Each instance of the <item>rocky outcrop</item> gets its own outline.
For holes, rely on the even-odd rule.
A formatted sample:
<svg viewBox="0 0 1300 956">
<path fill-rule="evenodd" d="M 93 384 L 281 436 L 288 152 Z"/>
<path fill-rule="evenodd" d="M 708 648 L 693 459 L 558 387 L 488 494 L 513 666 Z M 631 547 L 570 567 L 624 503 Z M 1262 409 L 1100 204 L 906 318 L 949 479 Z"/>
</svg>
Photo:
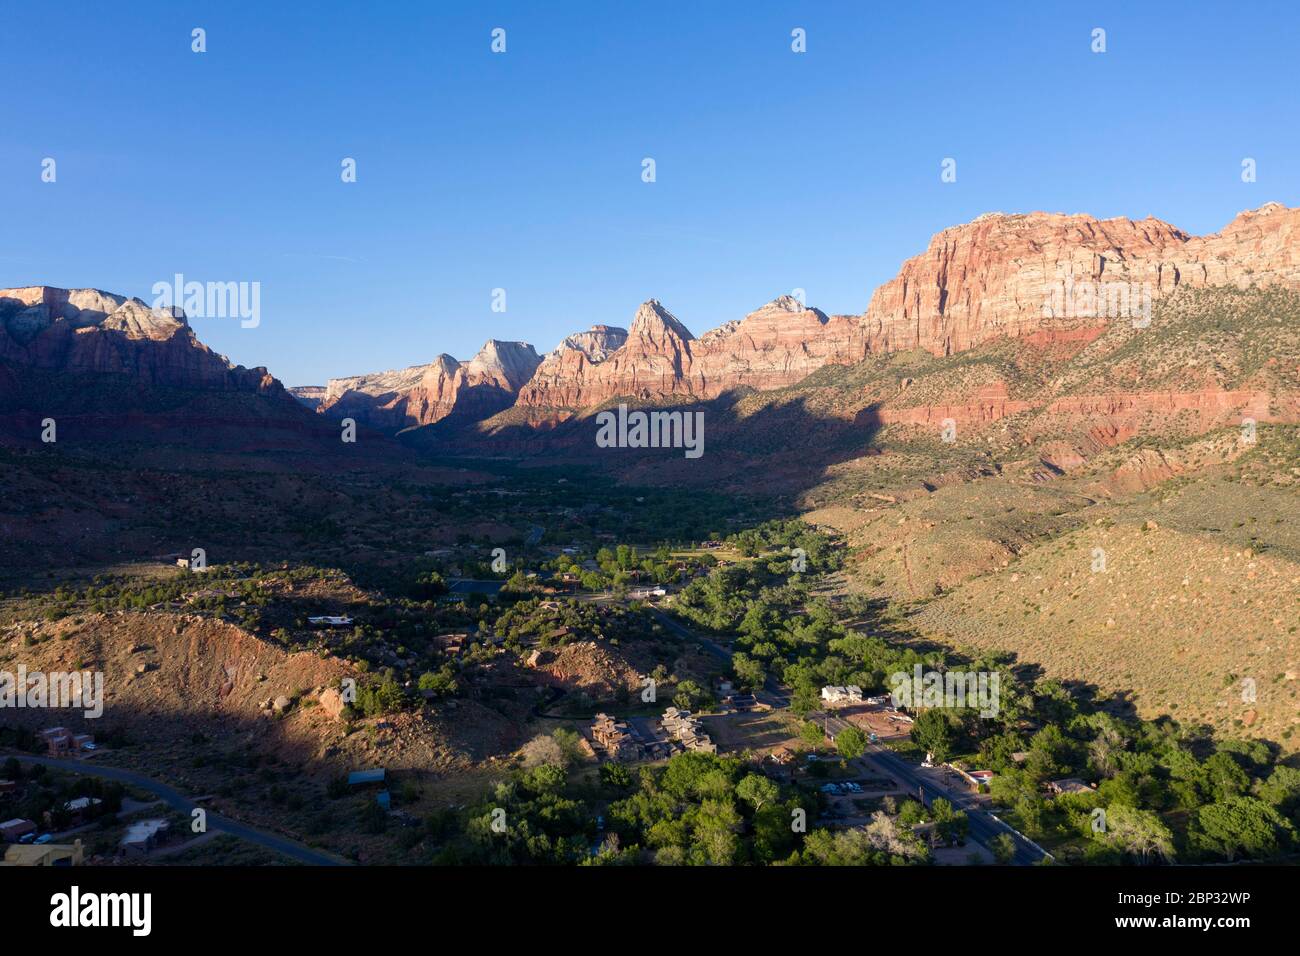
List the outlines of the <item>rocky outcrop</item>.
<svg viewBox="0 0 1300 956">
<path fill-rule="evenodd" d="M 588 331 L 577 333 L 566 338 L 542 360 L 531 379 L 520 392 L 516 403 L 522 406 L 537 407 L 577 408 L 592 403 L 587 400 L 586 384 L 591 378 L 591 368 L 604 362 L 624 345 L 628 338 L 628 330 L 618 327 L 594 324 Z"/>
<path fill-rule="evenodd" d="M 489 340 L 473 358 L 463 363 L 444 353 L 429 364 L 400 370 L 329 380 L 316 410 L 337 418 L 349 417 L 369 427 L 393 431 L 430 424 L 455 416 L 470 421 L 478 421 L 512 405 L 521 387 L 530 379 L 542 360 L 528 343 Z"/>
<path fill-rule="evenodd" d="M 325 399 L 326 391 L 325 386 L 297 386 L 288 388 L 289 393 L 302 404 L 312 411 L 316 411 Z"/>
<path fill-rule="evenodd" d="M 981 389 L 970 401 L 898 407 L 870 407 L 859 412 L 854 420 L 863 425 L 899 424 L 925 426 L 937 432 L 943 422 L 950 420 L 959 426 L 980 427 L 1030 410 L 1053 418 L 1052 427 L 1036 426 L 1025 431 L 1032 437 L 1057 431 L 1059 419 L 1078 420 L 1103 419 L 1110 423 L 1122 423 L 1124 434 L 1110 445 L 1133 435 L 1142 419 L 1156 416 L 1167 418 L 1186 412 L 1180 431 L 1197 434 L 1225 425 L 1238 425 L 1246 417 L 1261 423 L 1300 421 L 1300 397 L 1247 389 L 1208 389 L 1186 392 L 1117 392 L 1095 395 L 1071 396 L 1044 402 L 1008 399 L 1003 382 Z"/>
<path fill-rule="evenodd" d="M 282 450 L 339 453 L 337 432 L 302 407 L 266 369 L 236 366 L 200 342 L 181 310 L 150 309 L 141 300 L 94 290 L 38 286 L 0 290 L 0 443 L 34 444 L 47 442 L 48 421 L 56 422 L 58 448 L 126 442 L 213 452 Z"/>
<path fill-rule="evenodd" d="M 601 363 L 591 365 L 591 374 L 583 398 L 583 404 L 595 404 L 615 395 L 627 395 L 647 400 L 664 395 L 683 393 L 690 394 L 687 382 L 692 361 L 692 343 L 695 337 L 682 323 L 656 300 L 651 299 L 640 306 L 629 329 L 627 339 L 622 346 Z"/>
<path fill-rule="evenodd" d="M 1022 215 L 988 214 L 935 235 L 926 251 L 906 261 L 896 277 L 878 288 L 862 315 L 829 315 L 786 295 L 697 338 L 656 299 L 641 304 L 628 330 L 601 324 L 568 337 L 542 360 L 528 343 L 490 341 L 468 362 L 441 355 L 428 365 L 332 380 L 325 386 L 294 390 L 299 403 L 336 418 L 350 417 L 377 429 L 396 431 L 445 421 L 454 424 L 479 422 L 511 408 L 510 423 L 544 427 L 619 397 L 644 402 L 678 399 L 707 400 L 737 389 L 771 390 L 793 385 L 827 364 L 852 365 L 873 354 L 916 349 L 947 356 L 998 338 L 1015 338 L 1028 346 L 1085 345 L 1110 323 L 1145 320 L 1154 301 L 1181 288 L 1213 285 L 1242 287 L 1274 283 L 1300 288 L 1300 211 L 1273 203 L 1240 214 L 1219 233 L 1197 238 L 1153 217 L 1139 221 L 1035 212 Z M 290 397 L 265 370 L 236 367 L 198 342 L 183 315 L 148 308 L 142 301 L 96 291 L 32 288 L 0 291 L 0 400 L 16 391 L 14 368 L 127 376 L 141 387 L 178 387 Z M 994 396 L 968 410 L 979 418 L 998 414 L 1001 400 Z"/>
<path fill-rule="evenodd" d="M 640 306 L 624 344 L 598 362 L 575 350 L 563 350 L 553 363 L 545 364 L 520 395 L 518 405 L 561 410 L 577 410 L 622 396 L 648 401 L 676 396 L 707 400 L 739 386 L 765 390 L 795 383 L 826 363 L 853 361 L 863 351 L 863 339 L 854 316 L 829 316 L 785 295 L 740 319 L 697 338 L 655 299 Z"/>
<path fill-rule="evenodd" d="M 198 341 L 182 312 L 149 308 L 140 300 L 89 289 L 65 289 L 37 286 L 0 290 L 0 362 L 14 369 L 68 375 L 129 377 L 134 389 L 167 387 L 188 390 L 245 392 L 288 399 L 281 385 L 263 368 L 248 369 L 234 365 Z"/>
<path fill-rule="evenodd" d="M 1085 215 L 992 213 L 938 233 L 924 253 L 906 261 L 897 276 L 879 288 L 862 316 L 827 315 L 786 295 L 697 339 L 655 299 L 641 306 L 625 344 L 597 361 L 573 350 L 546 364 L 520 394 L 518 405 L 565 414 L 622 397 L 646 401 L 677 397 L 709 399 L 741 386 L 765 390 L 791 385 L 826 364 L 853 364 L 874 353 L 920 348 L 938 355 L 952 354 L 998 338 L 1013 337 L 1035 346 L 1092 340 L 1110 321 L 1145 322 L 1155 301 L 1181 287 L 1213 285 L 1246 286 L 1276 283 L 1300 288 L 1300 210 L 1271 203 L 1240 214 L 1218 234 L 1195 238 L 1160 220 L 1098 219 Z"/>
<path fill-rule="evenodd" d="M 543 365 L 548 361 L 560 358 L 572 351 L 578 351 L 588 360 L 594 363 L 602 362 L 626 343 L 629 332 L 623 328 L 605 325 L 593 325 L 589 330 L 572 335 L 563 340 L 543 361 Z"/>
<path fill-rule="evenodd" d="M 795 298 L 787 295 L 778 298 L 749 314 L 737 323 L 702 337 L 693 368 L 694 394 L 701 398 L 710 398 L 730 389 L 744 386 L 765 390 L 783 387 L 799 381 L 823 365 L 857 361 L 863 350 L 864 344 L 857 320 L 850 316 L 829 316 L 815 308 L 806 307 Z"/>
<path fill-rule="evenodd" d="M 1020 215 L 988 214 L 936 234 L 925 252 L 905 262 L 898 275 L 877 290 L 862 318 L 868 352 L 921 348 L 935 354 L 951 354 L 999 337 L 1026 337 L 1140 318 L 1145 303 L 1182 287 L 1211 285 L 1248 286 L 1275 282 L 1300 287 L 1300 210 L 1269 203 L 1257 210 L 1241 213 L 1218 234 L 1195 238 L 1160 220 L 1096 219 L 1090 216 L 1035 213 Z"/>
</svg>

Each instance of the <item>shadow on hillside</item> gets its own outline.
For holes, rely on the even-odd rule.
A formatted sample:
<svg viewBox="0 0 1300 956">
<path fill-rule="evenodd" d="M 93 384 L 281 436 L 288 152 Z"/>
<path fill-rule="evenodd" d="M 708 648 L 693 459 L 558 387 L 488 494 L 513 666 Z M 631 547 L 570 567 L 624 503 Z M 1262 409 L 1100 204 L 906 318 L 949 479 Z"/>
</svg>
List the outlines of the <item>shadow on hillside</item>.
<svg viewBox="0 0 1300 956">
<path fill-rule="evenodd" d="M 500 425 L 489 432 L 480 422 L 469 427 L 448 421 L 403 433 L 399 439 L 422 455 L 453 457 L 490 454 L 527 460 L 531 464 L 579 462 L 625 483 L 721 488 L 783 497 L 797 495 L 822 483 L 828 467 L 882 451 L 874 444 L 881 428 L 877 406 L 869 406 L 850 418 L 824 414 L 810 407 L 806 394 L 766 403 L 751 411 L 746 408 L 747 391 L 731 393 L 710 401 L 655 405 L 628 402 L 629 422 L 633 412 L 691 415 L 703 423 L 703 440 L 699 457 L 687 457 L 684 439 L 663 448 L 602 447 L 597 443 L 599 411 L 561 422 L 543 431 L 529 424 Z M 600 410 L 617 412 L 618 404 Z M 671 435 L 681 440 L 681 429 Z"/>
</svg>

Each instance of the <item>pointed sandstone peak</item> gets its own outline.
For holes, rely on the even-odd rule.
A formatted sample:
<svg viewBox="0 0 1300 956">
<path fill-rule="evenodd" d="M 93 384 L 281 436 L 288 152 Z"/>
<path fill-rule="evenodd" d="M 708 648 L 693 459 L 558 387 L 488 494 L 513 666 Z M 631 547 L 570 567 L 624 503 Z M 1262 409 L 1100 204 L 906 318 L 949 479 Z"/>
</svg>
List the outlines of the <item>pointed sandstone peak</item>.
<svg viewBox="0 0 1300 956">
<path fill-rule="evenodd" d="M 428 366 L 417 366 L 411 370 L 424 369 L 426 375 L 430 373 L 440 374 L 448 376 L 454 375 L 461 366 L 461 362 L 448 353 L 441 353 Z"/>
<path fill-rule="evenodd" d="M 763 307 L 763 309 L 772 309 L 789 312 L 798 312 L 803 311 L 806 307 L 802 301 L 794 296 L 789 294 L 782 294 Z"/>
<path fill-rule="evenodd" d="M 653 342 L 661 342 L 667 339 L 675 339 L 685 342 L 693 340 L 694 336 L 672 313 L 665 309 L 657 299 L 650 299 L 640 306 L 635 316 L 629 332 L 630 336 Z"/>
</svg>

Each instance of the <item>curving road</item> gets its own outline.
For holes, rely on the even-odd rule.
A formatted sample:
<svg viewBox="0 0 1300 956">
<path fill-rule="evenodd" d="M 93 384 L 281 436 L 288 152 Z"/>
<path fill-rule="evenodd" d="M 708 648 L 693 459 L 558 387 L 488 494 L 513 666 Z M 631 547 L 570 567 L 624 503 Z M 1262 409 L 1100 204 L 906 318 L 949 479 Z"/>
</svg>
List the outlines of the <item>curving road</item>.
<svg viewBox="0 0 1300 956">
<path fill-rule="evenodd" d="M 187 815 L 199 805 L 170 786 L 138 773 L 120 768 L 78 761 L 42 757 L 20 754 L 12 754 L 19 762 L 37 764 L 63 771 L 99 777 L 148 791 L 158 797 L 171 808 Z M 287 856 L 303 864 L 323 866 L 348 865 L 347 861 L 328 853 L 310 848 L 282 836 L 255 828 L 215 813 L 207 812 L 208 830 L 223 832 Z"/>
</svg>

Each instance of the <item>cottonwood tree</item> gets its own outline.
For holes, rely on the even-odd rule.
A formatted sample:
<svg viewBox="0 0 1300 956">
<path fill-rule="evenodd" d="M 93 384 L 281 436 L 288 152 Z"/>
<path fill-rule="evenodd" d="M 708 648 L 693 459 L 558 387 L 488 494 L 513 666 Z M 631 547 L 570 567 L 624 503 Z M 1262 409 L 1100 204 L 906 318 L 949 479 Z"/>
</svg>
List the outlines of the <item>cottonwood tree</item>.
<svg viewBox="0 0 1300 956">
<path fill-rule="evenodd" d="M 1155 857 L 1168 864 L 1175 858 L 1173 835 L 1154 813 L 1122 805 L 1118 805 L 1107 809 L 1104 839 L 1127 853 L 1140 859 L 1145 865 Z"/>
<path fill-rule="evenodd" d="M 850 760 L 858 758 L 866 751 L 866 738 L 861 731 L 853 727 L 848 727 L 838 733 L 835 739 L 836 748 L 841 757 Z"/>
<path fill-rule="evenodd" d="M 942 710 L 930 709 L 920 713 L 914 721 L 911 732 L 912 739 L 927 752 L 931 754 L 934 761 L 943 763 L 951 756 L 953 741 L 953 730 L 949 718 Z"/>
<path fill-rule="evenodd" d="M 1296 835 L 1293 825 L 1262 800 L 1251 797 L 1235 797 L 1202 807 L 1197 812 L 1190 834 L 1191 844 L 1204 851 L 1222 856 L 1230 862 L 1240 856 L 1262 858 L 1276 855 L 1294 844 Z"/>
<path fill-rule="evenodd" d="M 779 797 L 779 787 L 775 782 L 764 776 L 756 774 L 749 774 L 740 781 L 735 790 L 737 796 L 754 807 L 755 811 L 761 810 L 764 805 L 774 802 Z"/>
</svg>

